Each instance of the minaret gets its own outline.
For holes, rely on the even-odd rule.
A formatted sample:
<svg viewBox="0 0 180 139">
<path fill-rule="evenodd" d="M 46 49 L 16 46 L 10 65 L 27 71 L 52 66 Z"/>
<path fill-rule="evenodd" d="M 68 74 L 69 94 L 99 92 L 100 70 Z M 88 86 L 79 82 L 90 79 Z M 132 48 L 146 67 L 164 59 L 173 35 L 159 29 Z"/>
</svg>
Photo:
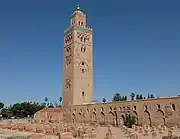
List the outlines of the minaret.
<svg viewBox="0 0 180 139">
<path fill-rule="evenodd" d="M 70 27 L 64 31 L 64 58 L 63 89 L 63 107 L 67 108 L 76 105 L 80 105 L 90 103 L 92 103 L 93 93 L 93 68 L 92 41 L 92 30 L 91 28 L 86 26 L 86 15 L 80 10 L 80 6 L 78 4 L 76 9 L 73 13 L 71 17 Z"/>
</svg>

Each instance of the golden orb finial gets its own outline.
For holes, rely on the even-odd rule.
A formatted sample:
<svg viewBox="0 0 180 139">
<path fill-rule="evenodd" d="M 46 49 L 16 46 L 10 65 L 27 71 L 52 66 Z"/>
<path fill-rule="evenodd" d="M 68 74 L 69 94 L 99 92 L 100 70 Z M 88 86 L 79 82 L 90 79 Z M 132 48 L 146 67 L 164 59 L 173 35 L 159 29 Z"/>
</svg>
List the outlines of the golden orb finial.
<svg viewBox="0 0 180 139">
<path fill-rule="evenodd" d="M 80 10 L 80 5 L 78 4 L 76 8 L 76 10 Z"/>
</svg>

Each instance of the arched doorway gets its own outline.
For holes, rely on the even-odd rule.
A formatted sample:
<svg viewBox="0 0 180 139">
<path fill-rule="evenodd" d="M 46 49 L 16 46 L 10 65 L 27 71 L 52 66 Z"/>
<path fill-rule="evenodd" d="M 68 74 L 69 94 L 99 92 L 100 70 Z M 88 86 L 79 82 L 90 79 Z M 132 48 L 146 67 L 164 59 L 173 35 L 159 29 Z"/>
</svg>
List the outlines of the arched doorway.
<svg viewBox="0 0 180 139">
<path fill-rule="evenodd" d="M 96 122 L 96 113 L 94 111 L 92 114 L 92 122 Z"/>
<path fill-rule="evenodd" d="M 150 113 L 148 111 L 144 111 L 144 117 L 143 122 L 146 126 L 147 125 L 151 126 L 151 122 Z"/>
<path fill-rule="evenodd" d="M 100 115 L 100 124 L 104 125 L 105 123 L 105 116 L 103 112 L 101 112 Z"/>
<path fill-rule="evenodd" d="M 162 110 L 158 110 L 156 113 L 156 124 L 159 125 L 164 125 L 165 123 L 164 112 Z"/>
<path fill-rule="evenodd" d="M 75 122 L 75 114 L 73 112 L 72 117 L 72 122 Z"/>
<path fill-rule="evenodd" d="M 80 112 L 78 116 L 78 121 L 82 122 L 82 114 Z"/>
<path fill-rule="evenodd" d="M 114 111 L 114 125 L 117 126 L 119 125 L 118 119 L 117 108 L 115 106 Z"/>
<path fill-rule="evenodd" d="M 108 119 L 108 123 L 114 126 L 115 124 L 114 114 L 111 112 L 109 112 Z"/>
<path fill-rule="evenodd" d="M 91 120 L 90 117 L 89 109 L 87 109 L 85 113 L 85 122 L 89 122 Z"/>
</svg>

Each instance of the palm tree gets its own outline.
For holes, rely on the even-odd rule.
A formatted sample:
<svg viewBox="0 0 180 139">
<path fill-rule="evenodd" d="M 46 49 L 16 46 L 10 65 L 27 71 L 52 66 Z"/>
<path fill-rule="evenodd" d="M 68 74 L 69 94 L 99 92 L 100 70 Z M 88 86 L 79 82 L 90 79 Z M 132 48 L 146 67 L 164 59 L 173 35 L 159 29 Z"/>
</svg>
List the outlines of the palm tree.
<svg viewBox="0 0 180 139">
<path fill-rule="evenodd" d="M 131 96 L 131 100 L 134 100 L 135 95 L 136 94 L 132 92 L 130 96 Z"/>
<path fill-rule="evenodd" d="M 105 97 L 104 99 L 103 97 L 102 102 L 105 103 L 106 101 Z"/>
<path fill-rule="evenodd" d="M 48 98 L 46 96 L 44 100 L 45 100 L 46 103 L 48 100 Z"/>
<path fill-rule="evenodd" d="M 45 99 L 44 98 L 45 101 L 47 107 L 48 98 L 46 96 Z"/>
<path fill-rule="evenodd" d="M 59 101 L 61 105 L 62 99 L 62 97 L 59 97 Z"/>
<path fill-rule="evenodd" d="M 127 96 L 124 97 L 125 101 L 127 101 Z"/>
<path fill-rule="evenodd" d="M 59 104 L 60 102 L 59 107 L 62 107 L 62 97 L 59 97 Z"/>
</svg>

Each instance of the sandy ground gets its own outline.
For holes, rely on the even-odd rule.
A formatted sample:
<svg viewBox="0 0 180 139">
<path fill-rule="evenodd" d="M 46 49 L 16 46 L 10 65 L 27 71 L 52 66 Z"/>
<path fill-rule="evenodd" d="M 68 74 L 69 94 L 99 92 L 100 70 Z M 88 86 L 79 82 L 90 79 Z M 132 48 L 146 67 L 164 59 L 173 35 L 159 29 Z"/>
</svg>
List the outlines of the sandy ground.
<svg viewBox="0 0 180 139">
<path fill-rule="evenodd" d="M 15 136 L 13 137 L 18 136 L 28 136 L 32 134 L 35 134 L 33 133 L 28 132 L 12 131 L 1 129 L 0 129 L 0 136 L 12 137 Z M 121 130 L 120 128 L 112 127 L 112 132 L 116 139 L 128 139 Z M 93 139 L 104 139 L 104 137 L 105 137 L 108 130 L 108 128 L 106 127 L 99 127 L 97 131 L 97 134 L 95 138 Z M 152 136 L 150 132 L 149 136 L 144 136 L 141 134 L 137 134 L 139 135 L 139 139 L 152 139 Z M 163 139 L 160 137 L 167 135 L 168 130 L 166 130 L 164 134 L 159 135 L 155 138 L 153 139 Z M 49 136 L 47 135 L 49 139 L 54 139 L 57 137 L 53 136 Z M 180 137 L 180 130 L 176 132 L 175 135 L 179 135 Z"/>
<path fill-rule="evenodd" d="M 27 136 L 31 134 L 35 134 L 33 133 L 27 132 L 11 131 L 0 129 L 0 137 L 1 135 L 14 136 L 12 135 L 17 136 L 17 135 L 22 136 L 20 135 L 24 136 Z M 112 127 L 112 132 L 116 139 L 128 139 L 128 137 L 122 132 L 120 128 L 116 127 Z M 100 127 L 97 129 L 96 136 L 94 139 L 104 139 L 104 137 L 105 137 L 108 130 L 108 128 L 106 127 Z M 141 134 L 137 133 L 139 137 L 139 139 L 152 139 L 152 135 L 150 132 L 148 136 L 143 136 L 143 134 Z M 159 135 L 155 138 L 153 139 L 162 139 L 162 136 L 167 136 L 168 132 L 168 128 L 164 133 L 165 134 L 159 134 L 161 135 L 157 134 Z M 28 121 L 28 119 L 25 119 L 17 120 L 14 119 L 10 121 L 15 122 L 27 123 Z M 180 129 L 177 129 L 177 130 L 174 134 L 178 136 L 180 136 Z M 11 120 L 5 120 L 2 122 L 8 122 Z"/>
<path fill-rule="evenodd" d="M 120 128 L 113 127 L 112 130 L 113 134 L 115 135 L 116 139 L 127 139 L 129 138 L 125 136 L 123 132 L 122 132 Z M 98 131 L 97 130 L 97 134 L 96 138 L 93 139 L 104 139 L 104 137 L 105 137 L 108 130 L 108 128 L 106 127 L 100 127 Z M 143 134 L 137 134 L 139 135 L 139 139 L 152 139 L 152 136 L 150 132 L 149 136 L 143 136 Z M 167 136 L 168 134 L 168 128 L 164 133 L 164 134 L 159 135 L 155 138 L 153 139 L 162 139 L 163 136 Z M 180 136 L 180 131 L 179 128 L 177 132 L 175 132 L 175 136 L 176 135 Z"/>
</svg>

